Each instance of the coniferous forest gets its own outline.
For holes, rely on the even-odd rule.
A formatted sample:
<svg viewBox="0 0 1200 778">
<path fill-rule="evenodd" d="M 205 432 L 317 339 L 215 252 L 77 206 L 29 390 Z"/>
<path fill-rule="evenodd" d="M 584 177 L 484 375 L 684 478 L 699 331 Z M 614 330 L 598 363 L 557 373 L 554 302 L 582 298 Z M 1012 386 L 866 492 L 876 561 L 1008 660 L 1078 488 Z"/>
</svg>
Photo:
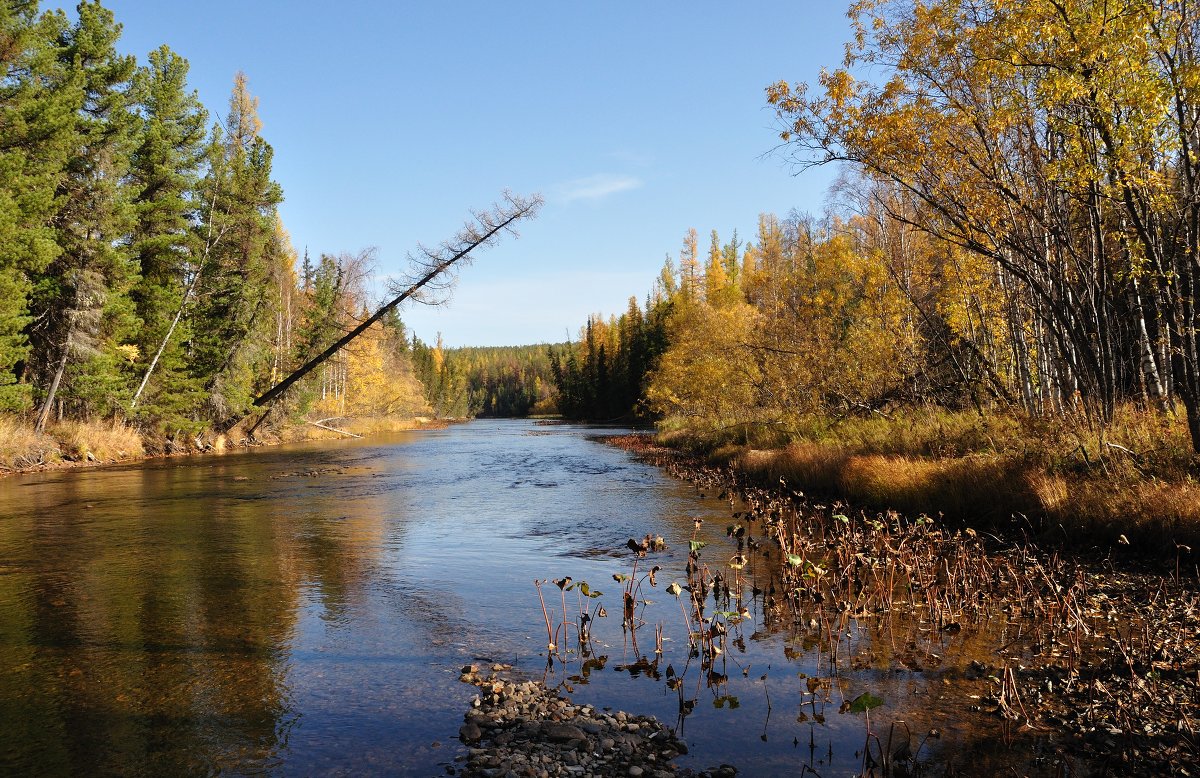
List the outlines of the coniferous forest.
<svg viewBox="0 0 1200 778">
<path fill-rule="evenodd" d="M 365 316 L 374 252 L 327 254 L 299 261 L 276 209 L 285 195 L 272 177 L 272 148 L 261 132 L 257 102 L 244 75 L 236 76 L 227 108 L 211 114 L 188 86 L 188 60 L 163 45 L 141 62 L 117 52 L 121 24 L 100 3 L 81 2 L 75 22 L 60 11 L 40 13 L 36 2 L 11 2 L 0 8 L 0 36 L 5 72 L 0 111 L 0 410 L 29 417 L 39 432 L 50 422 L 120 419 L 167 438 L 211 428 L 245 413 L 255 396 Z M 288 400 L 289 409 L 327 415 L 422 412 L 426 404 L 409 356 L 411 345 L 401 322 L 393 316 L 321 367 Z"/>
</svg>

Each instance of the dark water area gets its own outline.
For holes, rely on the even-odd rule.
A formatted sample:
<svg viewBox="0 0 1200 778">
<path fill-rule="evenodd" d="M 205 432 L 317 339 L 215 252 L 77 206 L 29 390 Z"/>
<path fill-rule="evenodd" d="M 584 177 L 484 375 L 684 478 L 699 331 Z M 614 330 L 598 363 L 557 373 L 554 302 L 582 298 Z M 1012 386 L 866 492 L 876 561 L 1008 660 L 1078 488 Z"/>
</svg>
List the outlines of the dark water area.
<svg viewBox="0 0 1200 778">
<path fill-rule="evenodd" d="M 720 570 L 735 552 L 725 533 L 732 506 L 591 439 L 585 427 L 487 420 L 459 426 L 363 440 L 290 446 L 195 459 L 0 479 L 0 774 L 129 774 L 438 775 L 464 751 L 455 738 L 474 688 L 457 680 L 465 663 L 511 663 L 515 673 L 564 686 L 576 701 L 653 714 L 679 728 L 691 751 L 678 764 L 698 769 L 728 761 L 750 775 L 797 775 L 807 766 L 825 776 L 856 774 L 868 725 L 886 742 L 902 729 L 932 758 L 958 760 L 962 774 L 990 774 L 1012 761 L 998 725 L 986 722 L 958 683 L 983 635 L 935 637 L 915 648 L 849 621 L 842 650 L 866 658 L 834 677 L 822 670 L 828 658 L 802 631 L 767 629 L 752 596 L 720 662 L 704 670 L 689 660 L 683 615 L 665 586 L 683 580 L 695 518 L 703 519 L 704 559 Z M 592 661 L 573 653 L 547 670 L 545 622 L 532 581 L 566 576 L 589 582 L 610 615 L 595 622 Z M 636 648 L 621 628 L 621 586 L 612 575 L 631 572 L 633 555 L 625 543 L 648 534 L 663 536 L 669 548 L 638 563 L 662 568 L 638 596 L 646 600 Z M 841 705 L 866 691 L 883 701 L 868 718 Z M 543 588 L 553 620 L 561 620 L 560 592 L 552 583 Z M 662 628 L 662 658 L 655 656 L 654 625 Z M 578 613 L 577 593 L 570 592 L 567 609 Z M 754 562 L 738 575 L 753 583 Z M 667 664 L 682 681 L 668 684 Z"/>
</svg>

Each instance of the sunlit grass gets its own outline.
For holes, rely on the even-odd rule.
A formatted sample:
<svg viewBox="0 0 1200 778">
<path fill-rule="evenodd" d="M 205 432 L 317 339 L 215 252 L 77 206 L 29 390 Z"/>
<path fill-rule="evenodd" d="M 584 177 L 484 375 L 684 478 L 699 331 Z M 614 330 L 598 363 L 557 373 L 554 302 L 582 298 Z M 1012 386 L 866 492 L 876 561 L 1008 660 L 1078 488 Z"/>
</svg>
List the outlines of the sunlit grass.
<svg viewBox="0 0 1200 778">
<path fill-rule="evenodd" d="M 61 457 L 56 442 L 49 436 L 35 434 L 32 428 L 19 419 L 8 416 L 0 415 L 0 469 L 19 469 L 57 461 Z"/>
<path fill-rule="evenodd" d="M 738 461 L 741 468 L 767 482 L 783 481 L 789 487 L 818 494 L 831 495 L 860 504 L 892 509 L 911 514 L 1002 517 L 1031 508 L 1028 472 L 1015 458 L 1006 456 L 984 457 L 923 458 L 873 454 L 856 454 L 834 443 L 796 443 L 778 451 L 747 451 Z"/>
<path fill-rule="evenodd" d="M 698 430 L 677 419 L 665 424 L 659 440 L 675 447 L 707 452 L 713 462 L 730 462 L 763 483 L 785 482 L 789 487 L 877 508 L 893 509 L 909 514 L 943 515 L 956 520 L 1010 524 L 1015 520 L 1031 531 L 1107 543 L 1137 537 L 1147 545 L 1200 540 L 1200 488 L 1195 481 L 1196 464 L 1183 415 L 1126 407 L 1119 409 L 1112 423 L 1103 427 L 1075 417 L 1030 418 L 1023 415 L 917 408 L 891 414 L 841 419 L 807 418 L 759 427 L 769 433 L 745 436 L 761 445 L 739 444 L 726 428 L 710 426 Z M 777 443 L 780 430 L 789 429 L 790 442 Z"/>
<path fill-rule="evenodd" d="M 142 437 L 136 429 L 120 421 L 65 421 L 52 425 L 48 431 L 58 444 L 63 457 L 74 460 L 92 459 L 102 462 L 118 461 L 142 456 L 144 452 Z"/>
<path fill-rule="evenodd" d="M 45 433 L 37 435 L 25 420 L 0 415 L 0 469 L 15 470 L 57 464 L 64 460 L 110 462 L 140 457 L 145 453 L 142 438 L 136 429 L 120 421 L 77 422 L 67 421 L 50 425 Z"/>
<path fill-rule="evenodd" d="M 344 433 L 365 437 L 373 435 L 427 428 L 441 424 L 428 417 L 397 416 L 368 416 L 329 420 L 325 420 L 325 426 L 334 429 L 328 429 L 301 422 L 296 423 L 282 430 L 278 437 L 284 441 L 331 440 L 347 437 Z M 266 434 L 261 430 L 257 434 L 261 439 Z"/>
</svg>

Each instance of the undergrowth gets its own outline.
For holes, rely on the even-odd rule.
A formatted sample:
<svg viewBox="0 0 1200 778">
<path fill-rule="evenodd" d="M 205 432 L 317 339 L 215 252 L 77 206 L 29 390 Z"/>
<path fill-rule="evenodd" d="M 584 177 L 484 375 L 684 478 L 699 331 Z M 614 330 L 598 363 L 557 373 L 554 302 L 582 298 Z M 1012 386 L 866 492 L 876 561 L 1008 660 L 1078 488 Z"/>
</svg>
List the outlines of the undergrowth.
<svg viewBox="0 0 1200 778">
<path fill-rule="evenodd" d="M 67 461 L 84 461 L 111 462 L 140 457 L 145 453 L 142 437 L 135 428 L 119 421 L 104 421 L 88 422 L 66 421 L 49 425 L 45 433 L 38 434 L 22 419 L 10 416 L 0 416 L 0 470 L 20 470 L 54 465 Z"/>
<path fill-rule="evenodd" d="M 808 417 L 770 424 L 700 425 L 673 418 L 660 425 L 659 441 L 668 446 L 705 455 L 711 462 L 732 464 L 763 482 L 782 482 L 804 491 L 843 498 L 866 506 L 973 521 L 980 520 L 1071 541 L 1078 535 L 1089 541 L 1162 546 L 1173 554 L 1174 543 L 1200 543 L 1200 484 L 1196 483 L 1197 459 L 1192 452 L 1185 419 L 1180 415 L 1122 407 L 1109 425 L 1099 425 L 1079 416 L 1036 418 L 1010 413 L 911 408 L 896 413 L 842 418 Z"/>
<path fill-rule="evenodd" d="M 13 470 L 36 466 L 59 460 L 61 456 L 56 442 L 50 436 L 37 434 L 20 420 L 8 416 L 0 415 L 0 470 Z"/>
</svg>

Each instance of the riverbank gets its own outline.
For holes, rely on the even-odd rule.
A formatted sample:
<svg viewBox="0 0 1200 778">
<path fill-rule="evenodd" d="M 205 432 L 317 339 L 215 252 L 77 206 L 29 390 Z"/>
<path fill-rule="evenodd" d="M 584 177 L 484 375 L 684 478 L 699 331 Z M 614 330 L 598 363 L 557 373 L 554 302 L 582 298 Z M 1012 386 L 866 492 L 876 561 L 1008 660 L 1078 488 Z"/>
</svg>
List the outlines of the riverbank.
<svg viewBox="0 0 1200 778">
<path fill-rule="evenodd" d="M 1172 415 L 1125 408 L 1104 432 L 1092 431 L 1079 419 L 1035 419 L 999 414 L 911 410 L 903 414 L 838 421 L 816 420 L 792 435 L 760 431 L 756 434 L 700 433 L 680 424 L 666 424 L 656 441 L 713 464 L 727 465 L 761 483 L 784 483 L 803 492 L 877 510 L 895 510 L 903 514 L 939 516 L 951 522 L 1036 536 L 1069 546 L 1130 546 L 1130 550 L 1175 555 L 1179 545 L 1200 550 L 1200 463 L 1191 451 L 1184 419 Z"/>
<path fill-rule="evenodd" d="M 142 434 L 135 427 L 119 421 L 91 422 L 65 421 L 51 424 L 40 434 L 18 419 L 0 415 L 0 477 L 13 474 L 123 463 L 158 458 L 220 453 L 227 450 L 308 440 L 337 439 L 349 436 L 358 437 L 417 429 L 442 428 L 450 422 L 422 417 L 380 417 L 328 420 L 321 426 L 305 423 L 291 424 L 278 429 L 258 432 L 252 441 L 238 429 L 226 434 L 207 432 L 173 438 Z"/>
<path fill-rule="evenodd" d="M 966 695 L 969 715 L 993 720 L 993 732 L 980 740 L 1001 743 L 1012 754 L 1024 754 L 1046 774 L 1187 775 L 1200 756 L 1200 604 L 1195 567 L 1184 563 L 1182 550 L 1175 548 L 1174 564 L 1126 565 L 1115 554 L 1059 553 L 1015 537 L 1006 538 L 921 517 L 853 510 L 841 503 L 821 504 L 803 495 L 794 482 L 766 479 L 771 470 L 730 456 L 719 465 L 658 443 L 650 435 L 621 435 L 606 440 L 694 485 L 701 495 L 739 501 L 749 509 L 734 512 L 730 538 L 760 534 L 763 541 L 745 544 L 747 555 L 775 556 L 782 585 L 771 584 L 763 610 L 782 614 L 776 624 L 838 625 L 827 634 L 841 636 L 865 629 L 883 639 L 865 655 L 851 655 L 848 667 L 871 666 L 884 673 L 940 674 L 950 696 Z"/>
</svg>

